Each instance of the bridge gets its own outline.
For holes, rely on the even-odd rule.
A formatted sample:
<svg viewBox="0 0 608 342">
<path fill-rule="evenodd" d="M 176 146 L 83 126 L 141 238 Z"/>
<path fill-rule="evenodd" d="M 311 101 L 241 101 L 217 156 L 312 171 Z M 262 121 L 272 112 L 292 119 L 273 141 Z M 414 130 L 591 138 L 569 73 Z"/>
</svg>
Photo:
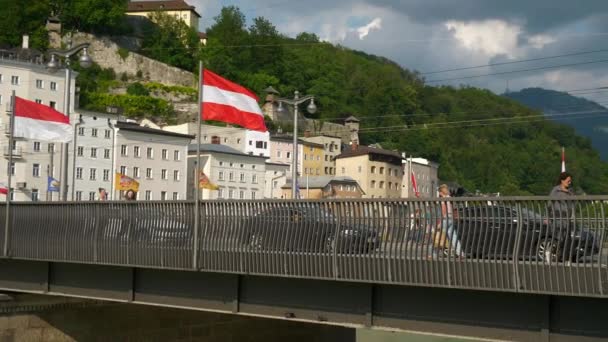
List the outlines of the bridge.
<svg viewBox="0 0 608 342">
<path fill-rule="evenodd" d="M 19 292 L 58 295 L 348 326 L 393 329 L 499 340 L 540 341 L 593 341 L 608 337 L 608 330 L 603 319 L 608 296 L 608 243 L 606 236 L 608 196 L 587 196 L 561 200 L 545 197 L 435 199 L 284 201 L 202 201 L 198 206 L 193 202 L 110 202 L 14 203 L 0 209 L 0 222 L 7 222 L 0 236 L 0 289 Z"/>
</svg>

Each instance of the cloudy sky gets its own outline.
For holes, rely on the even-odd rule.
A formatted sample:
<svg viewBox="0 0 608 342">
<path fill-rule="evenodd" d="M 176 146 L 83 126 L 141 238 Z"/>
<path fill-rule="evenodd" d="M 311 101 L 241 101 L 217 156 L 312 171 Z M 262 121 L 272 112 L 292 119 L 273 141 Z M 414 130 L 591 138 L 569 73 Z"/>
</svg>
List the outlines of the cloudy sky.
<svg viewBox="0 0 608 342">
<path fill-rule="evenodd" d="M 425 73 L 450 69 L 601 50 L 607 51 L 459 71 L 424 74 L 430 84 L 470 85 L 488 88 L 501 94 L 508 83 L 511 90 L 537 86 L 559 90 L 567 90 L 608 86 L 608 0 L 353 0 L 310 0 L 306 1 L 282 0 L 258 0 L 254 1 L 234 0 L 213 1 L 209 0 L 188 0 L 202 15 L 201 28 L 209 27 L 223 5 L 238 5 L 250 20 L 257 16 L 263 16 L 271 20 L 283 34 L 293 36 L 303 31 L 314 32 L 323 39 L 356 49 L 390 58 L 405 67 Z M 584 62 L 592 62 L 583 65 L 465 79 L 461 77 L 516 71 Z M 593 98 L 606 97 L 608 93 L 586 95 Z"/>
</svg>

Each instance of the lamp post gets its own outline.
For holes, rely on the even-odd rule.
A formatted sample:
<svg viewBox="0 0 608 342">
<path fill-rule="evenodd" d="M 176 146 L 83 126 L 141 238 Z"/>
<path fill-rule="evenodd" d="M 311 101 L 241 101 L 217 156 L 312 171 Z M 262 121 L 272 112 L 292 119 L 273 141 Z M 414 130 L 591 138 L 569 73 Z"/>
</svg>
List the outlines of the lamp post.
<svg viewBox="0 0 608 342">
<path fill-rule="evenodd" d="M 286 104 L 294 106 L 293 142 L 292 163 L 292 199 L 296 198 L 297 191 L 298 161 L 298 106 L 310 100 L 307 110 L 311 115 L 317 112 L 317 108 L 314 102 L 314 95 L 306 95 L 302 97 L 299 96 L 299 92 L 296 90 L 294 93 L 294 99 L 278 98 L 279 105 L 278 112 L 284 111 L 282 105 Z"/>
<path fill-rule="evenodd" d="M 52 73 L 56 72 L 59 69 L 60 65 L 57 59 L 57 56 L 65 58 L 65 83 L 64 106 L 64 114 L 69 117 L 70 113 L 70 98 L 71 80 L 70 57 L 83 50 L 82 54 L 79 58 L 80 67 L 87 68 L 92 65 L 92 60 L 88 53 L 88 48 L 90 44 L 84 43 L 72 48 L 70 47 L 66 50 L 50 50 L 51 58 L 47 65 L 47 70 Z M 67 198 L 68 163 L 69 153 L 69 143 L 64 143 L 62 150 L 62 155 L 60 189 L 60 199 L 66 202 Z M 75 166 L 76 152 L 76 143 L 77 131 L 75 126 L 73 139 L 74 149 L 74 164 Z"/>
</svg>

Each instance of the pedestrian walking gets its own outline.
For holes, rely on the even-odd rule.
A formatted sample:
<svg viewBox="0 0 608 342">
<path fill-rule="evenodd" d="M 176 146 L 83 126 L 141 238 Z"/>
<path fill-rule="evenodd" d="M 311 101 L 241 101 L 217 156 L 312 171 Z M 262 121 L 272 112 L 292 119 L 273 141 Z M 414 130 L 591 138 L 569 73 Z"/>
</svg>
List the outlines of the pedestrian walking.
<svg viewBox="0 0 608 342">
<path fill-rule="evenodd" d="M 557 241 L 551 241 L 551 250 L 544 251 L 550 257 L 558 259 L 565 257 L 561 254 L 567 249 L 564 245 L 569 239 L 572 245 L 575 241 L 568 238 L 572 229 L 574 228 L 575 206 L 575 202 L 568 199 L 575 195 L 571 189 L 573 178 L 568 172 L 561 172 L 556 181 L 554 186 L 548 195 L 554 199 L 548 207 L 548 215 L 551 229 L 550 236 Z M 571 244 L 570 248 L 574 248 Z"/>
<path fill-rule="evenodd" d="M 128 201 L 135 201 L 137 196 L 135 191 L 130 189 L 130 190 L 127 191 L 125 195 L 125 199 Z"/>
<path fill-rule="evenodd" d="M 102 201 L 106 201 L 108 197 L 107 191 L 103 188 L 100 188 L 98 189 L 99 193 L 99 200 Z"/>
<path fill-rule="evenodd" d="M 441 219 L 440 244 L 445 244 L 444 240 L 446 238 L 449 244 L 448 248 L 458 257 L 460 258 L 464 257 L 456 230 L 454 228 L 454 212 L 452 204 L 450 201 L 441 201 Z M 442 184 L 439 188 L 439 198 L 451 198 L 448 186 L 446 184 Z M 443 236 L 445 233 L 445 238 Z"/>
</svg>

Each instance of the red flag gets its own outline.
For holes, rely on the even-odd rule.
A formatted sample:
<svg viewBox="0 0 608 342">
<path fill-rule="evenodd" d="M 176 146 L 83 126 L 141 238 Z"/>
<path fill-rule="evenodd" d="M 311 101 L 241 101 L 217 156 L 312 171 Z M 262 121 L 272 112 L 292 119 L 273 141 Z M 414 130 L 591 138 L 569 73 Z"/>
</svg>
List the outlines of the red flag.
<svg viewBox="0 0 608 342">
<path fill-rule="evenodd" d="M 251 130 L 266 132 L 267 130 L 264 121 L 264 116 L 258 102 L 258 98 L 253 92 L 214 73 L 205 69 L 203 72 L 203 108 L 202 119 L 218 121 L 238 125 Z"/>
<path fill-rule="evenodd" d="M 414 171 L 412 169 L 411 174 L 412 187 L 413 189 L 416 197 L 419 197 L 419 193 L 416 179 Z"/>
<path fill-rule="evenodd" d="M 15 97 L 14 130 L 14 136 L 39 140 L 64 142 L 68 142 L 72 140 L 73 130 L 69 122 L 69 117 L 61 113 L 50 107 L 17 97 Z"/>
<path fill-rule="evenodd" d="M 565 149 L 566 148 L 562 147 L 562 155 L 561 168 L 561 172 L 566 172 L 565 157 Z"/>
<path fill-rule="evenodd" d="M 0 194 L 7 195 L 8 193 L 8 188 L 5 183 L 0 183 Z"/>
</svg>

